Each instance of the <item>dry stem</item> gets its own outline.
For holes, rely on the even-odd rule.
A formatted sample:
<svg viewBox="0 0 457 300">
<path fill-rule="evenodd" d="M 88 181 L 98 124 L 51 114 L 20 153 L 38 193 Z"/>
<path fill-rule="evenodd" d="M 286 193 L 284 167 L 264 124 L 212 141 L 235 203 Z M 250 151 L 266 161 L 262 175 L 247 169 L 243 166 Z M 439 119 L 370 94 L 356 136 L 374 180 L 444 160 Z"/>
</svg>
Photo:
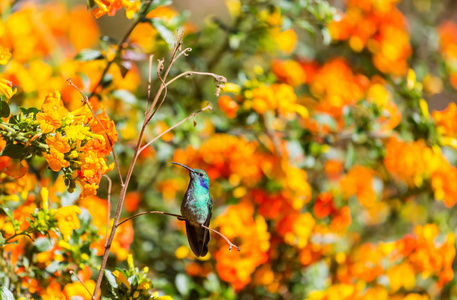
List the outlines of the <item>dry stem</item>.
<svg viewBox="0 0 457 300">
<path fill-rule="evenodd" d="M 174 214 L 162 212 L 160 211 L 146 211 L 148 212 L 144 212 L 136 214 L 128 218 L 117 224 L 116 228 L 117 227 L 130 220 L 145 214 L 160 214 L 167 215 L 175 217 L 179 220 L 181 221 L 185 221 L 186 219 L 181 215 Z M 226 237 L 221 233 L 204 225 L 199 225 L 202 227 L 206 229 L 216 233 L 226 240 L 225 241 L 229 244 L 229 251 L 231 251 L 232 247 L 235 247 L 240 252 L 240 248 L 234 244 Z"/>
<path fill-rule="evenodd" d="M 211 104 L 208 103 L 208 105 L 201 109 L 191 114 L 184 119 L 169 128 L 156 137 L 140 148 L 139 152 L 141 153 L 144 149 L 145 149 L 151 144 L 161 137 L 175 128 L 189 119 L 195 116 L 199 113 L 204 111 L 208 109 L 211 110 L 213 109 L 211 105 Z"/>
<path fill-rule="evenodd" d="M 112 180 L 105 174 L 102 176 L 108 180 L 109 187 L 108 185 L 108 191 L 107 200 L 108 204 L 107 223 L 106 233 L 105 242 L 105 247 L 108 241 L 110 218 L 111 209 L 110 196 L 111 196 Z"/>
<path fill-rule="evenodd" d="M 69 273 L 75 276 L 77 279 L 83 286 L 87 292 L 88 292 L 91 297 L 92 295 L 92 294 L 85 284 L 84 283 L 77 275 L 73 270 L 70 270 Z"/>
</svg>

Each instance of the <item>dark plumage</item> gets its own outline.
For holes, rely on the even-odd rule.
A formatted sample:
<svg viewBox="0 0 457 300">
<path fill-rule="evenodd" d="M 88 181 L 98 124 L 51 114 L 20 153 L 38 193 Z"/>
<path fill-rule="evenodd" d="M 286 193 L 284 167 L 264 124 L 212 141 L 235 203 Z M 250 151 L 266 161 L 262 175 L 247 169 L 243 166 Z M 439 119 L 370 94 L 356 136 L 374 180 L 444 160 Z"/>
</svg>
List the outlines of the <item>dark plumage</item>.
<svg viewBox="0 0 457 300">
<path fill-rule="evenodd" d="M 207 175 L 203 170 L 197 169 L 192 169 L 184 165 L 173 162 L 172 163 L 183 167 L 189 170 L 190 180 L 189 185 L 184 197 L 181 207 L 181 214 L 185 220 L 186 224 L 186 230 L 189 243 L 194 254 L 198 257 L 202 257 L 206 255 L 208 251 L 208 244 L 210 240 L 210 231 L 202 226 L 210 227 L 209 226 L 212 215 L 212 198 L 209 192 L 209 179 Z"/>
</svg>

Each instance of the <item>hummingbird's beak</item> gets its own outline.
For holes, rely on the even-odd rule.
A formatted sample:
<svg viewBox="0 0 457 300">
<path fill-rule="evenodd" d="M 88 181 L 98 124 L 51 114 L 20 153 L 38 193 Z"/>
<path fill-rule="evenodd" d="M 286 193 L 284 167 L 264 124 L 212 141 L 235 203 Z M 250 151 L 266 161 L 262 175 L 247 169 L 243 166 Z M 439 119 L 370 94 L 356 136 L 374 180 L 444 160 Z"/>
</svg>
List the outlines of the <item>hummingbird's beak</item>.
<svg viewBox="0 0 457 300">
<path fill-rule="evenodd" d="M 191 172 L 196 172 L 194 170 L 182 164 L 175 162 L 170 162 L 173 164 L 181 166 L 187 169 Z"/>
</svg>

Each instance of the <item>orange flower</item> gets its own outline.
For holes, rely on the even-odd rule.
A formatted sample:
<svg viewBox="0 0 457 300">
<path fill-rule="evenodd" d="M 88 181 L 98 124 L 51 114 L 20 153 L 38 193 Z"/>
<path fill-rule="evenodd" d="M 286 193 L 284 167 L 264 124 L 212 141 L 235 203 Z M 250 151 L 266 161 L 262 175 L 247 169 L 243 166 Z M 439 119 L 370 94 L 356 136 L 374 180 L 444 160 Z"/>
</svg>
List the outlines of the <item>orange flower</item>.
<svg viewBox="0 0 457 300">
<path fill-rule="evenodd" d="M 318 111 L 328 113 L 335 117 L 338 117 L 342 115 L 342 108 L 347 105 L 353 104 L 362 99 L 366 88 L 369 82 L 365 76 L 353 73 L 345 59 L 341 58 L 336 58 L 326 62 L 319 70 L 318 70 L 310 84 L 310 90 L 312 95 L 318 99 L 319 103 L 316 108 Z"/>
<path fill-rule="evenodd" d="M 313 212 L 316 217 L 320 219 L 324 218 L 330 215 L 335 209 L 333 202 L 333 197 L 331 193 L 327 192 L 318 195 L 316 202 L 313 208 Z"/>
<path fill-rule="evenodd" d="M 333 39 L 336 40 L 348 40 L 350 48 L 356 52 L 360 52 L 366 47 L 373 55 L 372 59 L 375 66 L 383 73 L 391 73 L 396 75 L 400 75 L 404 74 L 407 68 L 407 59 L 412 54 L 412 49 L 409 43 L 409 36 L 406 30 L 406 22 L 404 17 L 395 6 L 396 0 L 390 1 L 348 1 L 346 13 L 336 20 L 331 23 L 328 28 Z"/>
<path fill-rule="evenodd" d="M 49 165 L 49 166 L 52 170 L 56 172 L 60 171 L 63 167 L 67 167 L 69 166 L 69 162 L 64 158 L 64 154 L 60 152 L 56 149 L 54 148 L 50 148 L 49 153 L 45 154 L 45 158 Z"/>
<path fill-rule="evenodd" d="M 62 125 L 62 120 L 56 111 L 51 111 L 48 113 L 39 113 L 36 115 L 36 119 L 39 123 L 40 127 L 42 133 L 48 133 L 52 132 L 56 129 L 60 128 Z"/>
<path fill-rule="evenodd" d="M 236 117 L 239 106 L 239 105 L 228 96 L 227 95 L 223 95 L 219 97 L 218 101 L 218 105 L 228 118 L 234 118 Z"/>
<path fill-rule="evenodd" d="M 108 205 L 107 200 L 94 196 L 88 196 L 79 199 L 79 206 L 82 208 L 86 208 L 89 212 L 92 217 L 93 222 L 95 226 L 99 229 L 103 231 L 105 230 L 107 225 L 108 211 Z"/>
<path fill-rule="evenodd" d="M 54 149 L 61 153 L 66 153 L 70 151 L 71 149 L 70 145 L 68 143 L 68 137 L 63 137 L 61 133 L 57 132 L 55 136 L 48 136 L 46 140 L 47 145 L 52 149 Z"/>
<path fill-rule="evenodd" d="M 92 296 L 88 293 L 87 289 L 92 292 L 95 290 L 95 282 L 92 280 L 85 280 L 83 286 L 83 284 L 79 282 L 75 282 L 68 284 L 65 285 L 64 290 L 65 295 L 67 299 L 71 299 L 76 298 L 84 300 L 91 300 Z M 100 296 L 100 291 L 99 294 Z"/>
<path fill-rule="evenodd" d="M 61 99 L 61 95 L 59 91 L 55 91 L 51 93 L 50 93 L 46 96 L 41 108 L 44 113 L 50 113 L 55 112 L 60 119 L 62 119 L 69 115 L 69 111 L 65 108 Z"/>
<path fill-rule="evenodd" d="M 331 180 L 335 180 L 339 178 L 343 170 L 343 165 L 341 161 L 332 159 L 330 159 L 326 161 L 324 167 L 326 176 Z"/>
<path fill-rule="evenodd" d="M 374 205 L 377 200 L 377 197 L 373 188 L 374 179 L 374 175 L 373 170 L 363 166 L 355 166 L 340 180 L 340 187 L 345 197 L 356 196 L 360 204 L 365 207 L 369 207 Z"/>
<path fill-rule="evenodd" d="M 253 217 L 254 207 L 248 201 L 242 201 L 240 204 L 229 207 L 224 214 L 216 218 L 215 222 L 220 229 L 220 232 L 230 239 L 237 237 L 240 239 L 241 252 L 228 252 L 225 245 L 215 254 L 216 268 L 221 279 L 230 283 L 235 290 L 239 290 L 251 281 L 251 276 L 257 267 L 268 260 L 268 256 L 267 252 L 270 246 L 269 240 L 270 236 L 267 230 L 267 225 L 262 216 Z"/>
<path fill-rule="evenodd" d="M 408 291 L 414 288 L 416 283 L 416 279 L 415 278 L 416 274 L 414 269 L 411 264 L 407 262 L 400 263 L 402 264 L 394 266 L 387 271 L 387 276 L 389 279 L 389 283 L 390 289 L 393 293 L 397 291 L 402 287 Z"/>
<path fill-rule="evenodd" d="M 8 48 L 7 48 L 0 46 L 0 65 L 6 65 L 11 57 L 11 54 Z"/>
<path fill-rule="evenodd" d="M 130 192 L 126 194 L 125 205 L 126 210 L 131 213 L 136 211 L 137 210 L 142 198 L 142 194 L 139 192 Z"/>
<path fill-rule="evenodd" d="M 310 213 L 306 213 L 302 214 L 298 214 L 288 215 L 278 222 L 277 228 L 277 232 L 283 237 L 285 242 L 290 245 L 295 246 L 300 249 L 304 248 L 308 243 L 315 224 L 315 220 Z"/>
<path fill-rule="evenodd" d="M 305 71 L 299 63 L 293 60 L 273 60 L 272 65 L 272 70 L 280 81 L 293 86 L 297 86 L 301 85 L 307 81 L 307 75 Z"/>
<path fill-rule="evenodd" d="M 114 123 L 115 122 L 110 119 L 105 110 L 103 112 L 97 115 L 99 122 L 94 118 L 91 121 L 90 125 L 93 133 L 100 135 L 105 139 L 105 150 L 104 155 L 108 155 L 111 151 L 111 149 L 104 130 L 102 129 L 104 128 L 105 129 L 112 144 L 114 145 L 118 138 L 118 134 Z M 101 127 L 100 122 L 103 125 L 103 128 Z"/>
<path fill-rule="evenodd" d="M 155 130 L 158 136 L 159 135 L 161 134 L 170 128 L 169 127 L 164 121 L 158 121 L 155 125 Z M 174 137 L 174 133 L 171 131 L 170 131 L 161 136 L 161 140 L 163 140 L 165 142 L 170 142 L 172 141 Z"/>
<path fill-rule="evenodd" d="M 267 162 L 257 151 L 257 142 L 249 142 L 245 139 L 231 135 L 221 134 L 213 135 L 197 150 L 189 146 L 184 150 L 179 149 L 175 151 L 173 160 L 196 168 L 197 166 L 206 171 L 210 179 L 224 178 L 228 179 L 234 174 L 233 181 L 241 182 L 246 187 L 254 186 L 263 176 L 262 167 L 268 169 Z M 261 162 L 263 160 L 263 167 Z"/>
<path fill-rule="evenodd" d="M 451 102 L 445 110 L 441 111 L 433 111 L 432 116 L 435 120 L 438 130 L 444 135 L 452 137 L 456 136 L 457 130 L 457 125 L 455 121 L 457 117 L 457 106 L 455 102 Z"/>
<path fill-rule="evenodd" d="M 76 215 L 82 214 L 80 208 L 74 205 L 70 205 L 72 206 L 67 206 L 59 208 L 56 212 L 55 215 L 57 219 L 59 229 L 64 239 L 67 241 L 70 239 L 71 234 L 74 229 L 80 228 L 80 223 L 79 219 Z"/>
<path fill-rule="evenodd" d="M 134 14 L 138 11 L 141 4 L 140 1 L 136 0 L 132 1 L 128 0 L 124 0 L 120 1 L 116 0 L 95 0 L 94 2 L 97 4 L 98 8 L 93 9 L 92 13 L 97 19 L 106 14 L 110 16 L 114 16 L 118 10 L 124 7 L 126 11 L 126 16 L 128 19 L 132 19 Z"/>
<path fill-rule="evenodd" d="M 271 34 L 277 46 L 280 51 L 286 54 L 291 54 L 294 50 L 296 46 L 298 38 L 297 35 L 293 29 L 289 29 L 281 32 L 279 28 L 274 28 L 272 29 L 271 30 Z"/>
<path fill-rule="evenodd" d="M 0 94 L 3 94 L 9 100 L 17 91 L 17 89 L 14 89 L 13 91 L 12 87 L 13 85 L 11 81 L 4 79 L 0 78 Z"/>
</svg>

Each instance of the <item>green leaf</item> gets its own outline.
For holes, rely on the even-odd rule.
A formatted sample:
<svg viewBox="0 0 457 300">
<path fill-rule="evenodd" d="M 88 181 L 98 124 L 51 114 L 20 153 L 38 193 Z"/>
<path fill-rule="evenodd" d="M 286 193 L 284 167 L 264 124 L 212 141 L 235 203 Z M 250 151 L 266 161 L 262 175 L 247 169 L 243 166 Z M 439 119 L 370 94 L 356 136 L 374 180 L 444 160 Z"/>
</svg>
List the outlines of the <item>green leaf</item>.
<svg viewBox="0 0 457 300">
<path fill-rule="evenodd" d="M 83 49 L 75 56 L 74 60 L 81 61 L 90 61 L 97 60 L 105 58 L 104 57 L 100 51 L 91 49 Z"/>
<path fill-rule="evenodd" d="M 86 0 L 87 9 L 89 10 L 93 7 L 95 6 L 95 1 L 93 0 Z"/>
<path fill-rule="evenodd" d="M 43 252 L 51 248 L 52 244 L 51 240 L 47 238 L 42 237 L 38 237 L 33 244 L 36 248 L 38 252 Z"/>
<path fill-rule="evenodd" d="M 352 143 L 349 143 L 347 150 L 345 162 L 345 167 L 346 169 L 350 169 L 354 164 L 355 160 L 356 152 Z"/>
<path fill-rule="evenodd" d="M 0 101 L 1 106 L 0 109 L 0 117 L 5 118 L 9 117 L 10 113 L 10 109 L 8 104 L 4 101 Z"/>
<path fill-rule="evenodd" d="M 118 61 L 117 59 L 116 64 L 119 66 L 121 73 L 122 78 L 126 78 L 125 77 L 130 70 L 131 68 L 131 62 L 127 61 Z"/>
<path fill-rule="evenodd" d="M 159 19 L 151 19 L 151 24 L 156 28 L 160 35 L 170 47 L 173 47 L 175 38 L 174 37 L 173 33 L 168 29 L 163 21 Z"/>
<path fill-rule="evenodd" d="M 35 115 L 41 111 L 38 108 L 34 107 L 27 108 L 25 107 L 19 107 L 19 108 L 24 115 L 28 115 L 33 114 Z"/>
<path fill-rule="evenodd" d="M 0 289 L 0 300 L 15 300 L 14 296 L 10 290 L 6 287 L 5 286 Z"/>
<path fill-rule="evenodd" d="M 177 275 L 175 279 L 175 284 L 178 290 L 181 294 L 185 296 L 189 294 L 190 290 L 190 281 L 189 277 L 181 273 Z"/>
<path fill-rule="evenodd" d="M 116 284 L 116 279 L 114 275 L 113 275 L 111 271 L 105 269 L 104 273 L 106 281 L 109 285 L 112 289 L 113 288 L 117 289 L 119 287 L 117 283 Z"/>
<path fill-rule="evenodd" d="M 60 269 L 60 262 L 58 261 L 54 261 L 49 265 L 47 266 L 45 270 L 50 273 L 54 273 Z"/>
<path fill-rule="evenodd" d="M 5 213 L 12 221 L 14 220 L 13 215 L 12 209 L 11 211 L 9 208 L 4 207 L 0 207 L 0 209 L 2 209 Z"/>
<path fill-rule="evenodd" d="M 10 143 L 6 145 L 7 146 L 3 149 L 2 154 L 3 156 L 7 156 L 13 159 L 20 159 L 23 157 L 24 153 L 25 146 L 22 144 L 16 144 Z"/>
<path fill-rule="evenodd" d="M 116 90 L 112 92 L 113 97 L 114 97 L 123 101 L 131 105 L 136 105 L 137 103 L 137 99 L 134 94 L 127 90 Z"/>
<path fill-rule="evenodd" d="M 3 246 L 4 245 L 6 240 L 4 239 L 2 234 L 0 231 L 0 246 Z"/>
</svg>

